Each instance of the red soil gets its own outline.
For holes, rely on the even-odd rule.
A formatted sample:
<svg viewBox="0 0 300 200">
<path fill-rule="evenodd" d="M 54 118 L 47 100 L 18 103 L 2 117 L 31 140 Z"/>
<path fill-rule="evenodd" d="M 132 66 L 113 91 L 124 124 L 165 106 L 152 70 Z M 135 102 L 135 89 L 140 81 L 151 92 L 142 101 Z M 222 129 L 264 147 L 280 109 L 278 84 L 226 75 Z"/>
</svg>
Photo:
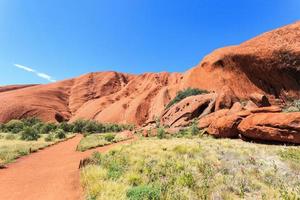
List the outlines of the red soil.
<svg viewBox="0 0 300 200">
<path fill-rule="evenodd" d="M 79 179 L 79 169 L 78 169 L 80 160 L 89 156 L 94 151 L 104 152 L 116 145 L 129 143 L 133 140 L 129 140 L 122 142 L 113 144 L 84 152 L 77 152 L 75 149 L 82 136 L 78 135 L 76 137 L 43 150 L 21 158 L 14 163 L 10 164 L 7 169 L 0 170 L 0 199 L 11 200 L 77 200 L 82 199 L 83 195 Z"/>
</svg>

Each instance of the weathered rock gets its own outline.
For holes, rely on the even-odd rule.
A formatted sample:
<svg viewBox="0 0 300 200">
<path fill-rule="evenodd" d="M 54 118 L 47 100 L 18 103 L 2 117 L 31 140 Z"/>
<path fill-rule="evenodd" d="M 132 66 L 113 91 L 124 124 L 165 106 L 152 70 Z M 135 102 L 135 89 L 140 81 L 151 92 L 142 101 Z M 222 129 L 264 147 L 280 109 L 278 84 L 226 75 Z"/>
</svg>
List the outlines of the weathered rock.
<svg viewBox="0 0 300 200">
<path fill-rule="evenodd" d="M 228 115 L 223 117 L 218 118 L 215 122 L 211 123 L 207 130 L 207 132 L 215 137 L 222 138 L 234 138 L 238 137 L 239 133 L 237 129 L 237 128 L 239 124 L 242 119 L 243 118 L 237 115 Z"/>
<path fill-rule="evenodd" d="M 258 108 L 258 106 L 254 103 L 252 101 L 248 101 L 245 107 L 243 107 L 247 110 L 250 110 Z"/>
<path fill-rule="evenodd" d="M 207 108 L 211 108 L 212 109 L 211 103 L 215 101 L 216 95 L 215 93 L 210 93 L 212 94 L 207 94 L 192 96 L 186 98 L 181 101 L 168 109 L 163 115 L 161 118 L 162 124 L 169 127 L 181 127 L 186 126 L 191 122 L 189 121 L 200 116 L 203 112 L 207 110 Z"/>
<path fill-rule="evenodd" d="M 241 103 L 237 102 L 232 105 L 234 106 L 232 106 L 227 114 L 228 115 L 234 114 L 239 112 L 243 110 L 243 105 L 242 107 Z"/>
<path fill-rule="evenodd" d="M 285 97 L 294 98 L 300 98 L 300 83 L 299 79 L 300 75 L 299 59 L 300 55 L 300 20 L 298 22 L 270 31 L 236 46 L 231 46 L 219 49 L 206 56 L 198 65 L 187 72 L 183 78 L 183 82 L 190 87 L 198 87 L 219 93 L 222 91 L 223 86 L 227 86 L 233 90 L 236 96 L 240 99 L 248 99 L 250 94 L 255 93 L 270 95 L 281 99 Z"/>
<path fill-rule="evenodd" d="M 232 90 L 232 89 L 227 86 L 224 86 L 220 91 L 218 95 L 216 100 L 215 109 L 216 111 L 222 109 L 226 108 L 230 108 L 235 101 L 237 101 L 237 98 Z"/>
<path fill-rule="evenodd" d="M 250 96 L 250 100 L 254 103 L 259 107 L 264 107 L 271 106 L 271 105 L 267 97 L 265 97 L 267 96 L 259 93 L 252 93 Z"/>
<path fill-rule="evenodd" d="M 91 73 L 75 78 L 50 84 L 31 86 L 10 86 L 0 87 L 0 122 L 6 122 L 12 119 L 17 119 L 29 117 L 36 117 L 46 121 L 54 121 L 67 120 L 74 121 L 78 119 L 91 119 L 103 122 L 130 123 L 140 125 L 161 115 L 164 111 L 165 105 L 176 96 L 178 91 L 189 87 L 203 89 L 221 94 L 225 92 L 225 87 L 232 91 L 240 99 L 250 99 L 249 94 L 256 93 L 267 95 L 271 101 L 273 95 L 274 99 L 300 98 L 300 69 L 299 65 L 300 49 L 300 21 L 287 26 L 265 33 L 238 46 L 233 46 L 219 49 L 206 56 L 197 66 L 184 73 L 148 73 L 137 75 L 115 72 L 107 72 Z M 221 95 L 217 101 L 216 111 L 233 103 L 229 95 Z"/>
<path fill-rule="evenodd" d="M 199 119 L 198 123 L 198 127 L 201 129 L 203 129 L 209 127 L 210 124 L 214 122 L 219 118 L 224 116 L 228 113 L 229 109 L 222 109 L 217 111 L 216 111 L 205 116 Z"/>
<path fill-rule="evenodd" d="M 287 142 L 290 143 L 300 144 L 300 112 L 296 113 L 263 113 L 253 114 L 242 120 L 238 127 L 239 132 L 245 137 L 256 140 L 267 141 Z"/>
<path fill-rule="evenodd" d="M 267 107 L 263 107 L 251 109 L 249 111 L 252 113 L 274 113 L 281 112 L 282 110 L 280 107 L 276 106 L 271 106 Z"/>
</svg>

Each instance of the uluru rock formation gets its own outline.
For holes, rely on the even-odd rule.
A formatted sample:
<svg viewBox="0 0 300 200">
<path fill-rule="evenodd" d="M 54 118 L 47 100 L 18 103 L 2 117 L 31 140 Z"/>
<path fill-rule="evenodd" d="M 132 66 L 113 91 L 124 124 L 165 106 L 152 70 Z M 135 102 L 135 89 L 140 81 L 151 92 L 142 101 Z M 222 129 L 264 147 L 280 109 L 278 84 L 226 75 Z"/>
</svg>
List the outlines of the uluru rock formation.
<svg viewBox="0 0 300 200">
<path fill-rule="evenodd" d="M 229 100 L 227 95 L 219 96 L 216 107 L 221 109 L 228 104 L 234 104 L 234 99 L 249 99 L 252 94 L 259 94 L 268 96 L 271 101 L 277 98 L 284 101 L 288 98 L 300 98 L 300 22 L 295 23 L 263 34 L 238 46 L 228 47 L 216 50 L 202 60 L 198 65 L 184 73 L 148 73 L 137 75 L 114 72 L 100 72 L 87 74 L 80 77 L 44 85 L 29 85 L 0 87 L 0 122 L 6 122 L 12 119 L 17 119 L 29 117 L 37 117 L 45 121 L 73 121 L 77 119 L 92 119 L 104 122 L 132 123 L 141 125 L 162 115 L 165 111 L 165 106 L 175 96 L 178 91 L 188 87 L 204 89 L 221 94 L 225 87 L 227 92 L 232 94 Z"/>
</svg>

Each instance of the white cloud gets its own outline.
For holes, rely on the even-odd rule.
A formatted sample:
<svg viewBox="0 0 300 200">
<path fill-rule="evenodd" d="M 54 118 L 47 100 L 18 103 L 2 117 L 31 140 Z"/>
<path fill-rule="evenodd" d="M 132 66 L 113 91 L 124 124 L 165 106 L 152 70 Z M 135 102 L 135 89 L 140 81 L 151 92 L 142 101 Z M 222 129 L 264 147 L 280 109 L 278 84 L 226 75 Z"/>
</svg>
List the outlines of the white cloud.
<svg viewBox="0 0 300 200">
<path fill-rule="evenodd" d="M 14 64 L 15 66 L 26 71 L 31 72 L 35 72 L 35 70 L 29 67 L 23 66 L 24 65 Z"/>
<path fill-rule="evenodd" d="M 14 66 L 21 69 L 34 74 L 39 77 L 44 79 L 50 82 L 55 82 L 57 81 L 50 76 L 50 75 L 43 73 L 37 71 L 33 69 L 33 68 L 18 64 L 14 64 Z"/>
</svg>

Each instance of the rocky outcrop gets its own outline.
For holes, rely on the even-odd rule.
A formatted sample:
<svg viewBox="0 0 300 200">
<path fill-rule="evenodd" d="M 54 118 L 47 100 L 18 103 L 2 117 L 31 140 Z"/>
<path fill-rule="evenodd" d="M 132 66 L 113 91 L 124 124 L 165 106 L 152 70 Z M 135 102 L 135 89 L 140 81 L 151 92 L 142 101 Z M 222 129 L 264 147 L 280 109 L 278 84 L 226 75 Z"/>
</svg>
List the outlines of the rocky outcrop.
<svg viewBox="0 0 300 200">
<path fill-rule="evenodd" d="M 209 114 L 212 110 L 215 104 L 216 97 L 217 95 L 213 93 L 209 94 L 206 94 L 187 97 L 164 112 L 161 118 L 162 124 L 169 127 L 183 127 L 188 125 L 192 119 L 196 118 L 204 114 Z"/>
<path fill-rule="evenodd" d="M 300 98 L 300 21 L 296 23 L 265 33 L 238 46 L 233 46 L 219 49 L 206 56 L 198 65 L 184 73 L 148 73 L 137 75 L 114 72 L 101 72 L 88 74 L 75 78 L 45 85 L 27 86 L 10 86 L 0 87 L 0 122 L 6 122 L 12 119 L 18 119 L 28 117 L 37 117 L 45 121 L 59 121 L 83 119 L 91 119 L 104 122 L 131 123 L 141 125 L 148 121 L 152 121 L 163 114 L 169 101 L 175 97 L 177 92 L 188 87 L 204 89 L 219 94 L 214 107 L 207 108 L 201 117 L 213 110 L 228 108 L 238 100 L 249 100 L 252 94 L 262 94 L 251 99 L 255 102 L 249 109 L 265 106 L 263 95 L 271 99 L 280 98 L 283 102 L 288 98 Z M 184 125 L 194 114 L 187 117 L 179 117 L 177 122 L 170 118 L 169 124 Z"/>
<path fill-rule="evenodd" d="M 237 128 L 239 124 L 243 118 L 241 116 L 237 115 L 227 115 L 217 119 L 212 123 L 210 125 L 207 130 L 208 133 L 216 137 L 227 138 L 234 138 L 238 137 L 239 133 L 237 129 Z"/>
<path fill-rule="evenodd" d="M 245 117 L 251 116 L 257 113 L 276 113 L 281 112 L 280 108 L 276 106 L 265 107 L 257 108 L 249 110 L 245 110 L 240 103 L 236 102 L 232 107 L 230 110 L 226 109 L 220 110 L 210 114 L 205 117 L 199 119 L 199 123 L 198 126 L 200 128 L 207 128 L 207 133 L 216 137 L 230 138 L 234 138 L 239 136 L 239 133 L 238 126 L 242 120 L 243 121 Z"/>
<path fill-rule="evenodd" d="M 266 107 L 271 105 L 267 97 L 268 96 L 266 96 L 262 94 L 256 93 L 254 93 L 250 95 L 250 100 L 255 103 L 258 107 Z"/>
<path fill-rule="evenodd" d="M 245 137 L 255 140 L 266 141 L 272 141 L 292 143 L 300 144 L 300 112 L 296 113 L 263 113 L 253 114 L 242 120 L 238 127 L 239 132 Z"/>
<path fill-rule="evenodd" d="M 218 119 L 225 116 L 228 113 L 229 109 L 223 109 L 219 110 L 215 112 L 209 114 L 199 119 L 198 123 L 198 127 L 201 129 L 203 129 L 209 127 L 209 125 L 213 123 Z"/>
<path fill-rule="evenodd" d="M 183 83 L 191 87 L 198 87 L 219 93 L 221 92 L 223 87 L 226 86 L 234 91 L 235 95 L 241 99 L 249 99 L 250 94 L 257 93 L 284 99 L 288 97 L 291 98 L 300 98 L 300 21 L 295 23 L 263 34 L 237 46 L 232 46 L 218 49 L 204 58 L 200 64 L 185 73 Z"/>
</svg>

